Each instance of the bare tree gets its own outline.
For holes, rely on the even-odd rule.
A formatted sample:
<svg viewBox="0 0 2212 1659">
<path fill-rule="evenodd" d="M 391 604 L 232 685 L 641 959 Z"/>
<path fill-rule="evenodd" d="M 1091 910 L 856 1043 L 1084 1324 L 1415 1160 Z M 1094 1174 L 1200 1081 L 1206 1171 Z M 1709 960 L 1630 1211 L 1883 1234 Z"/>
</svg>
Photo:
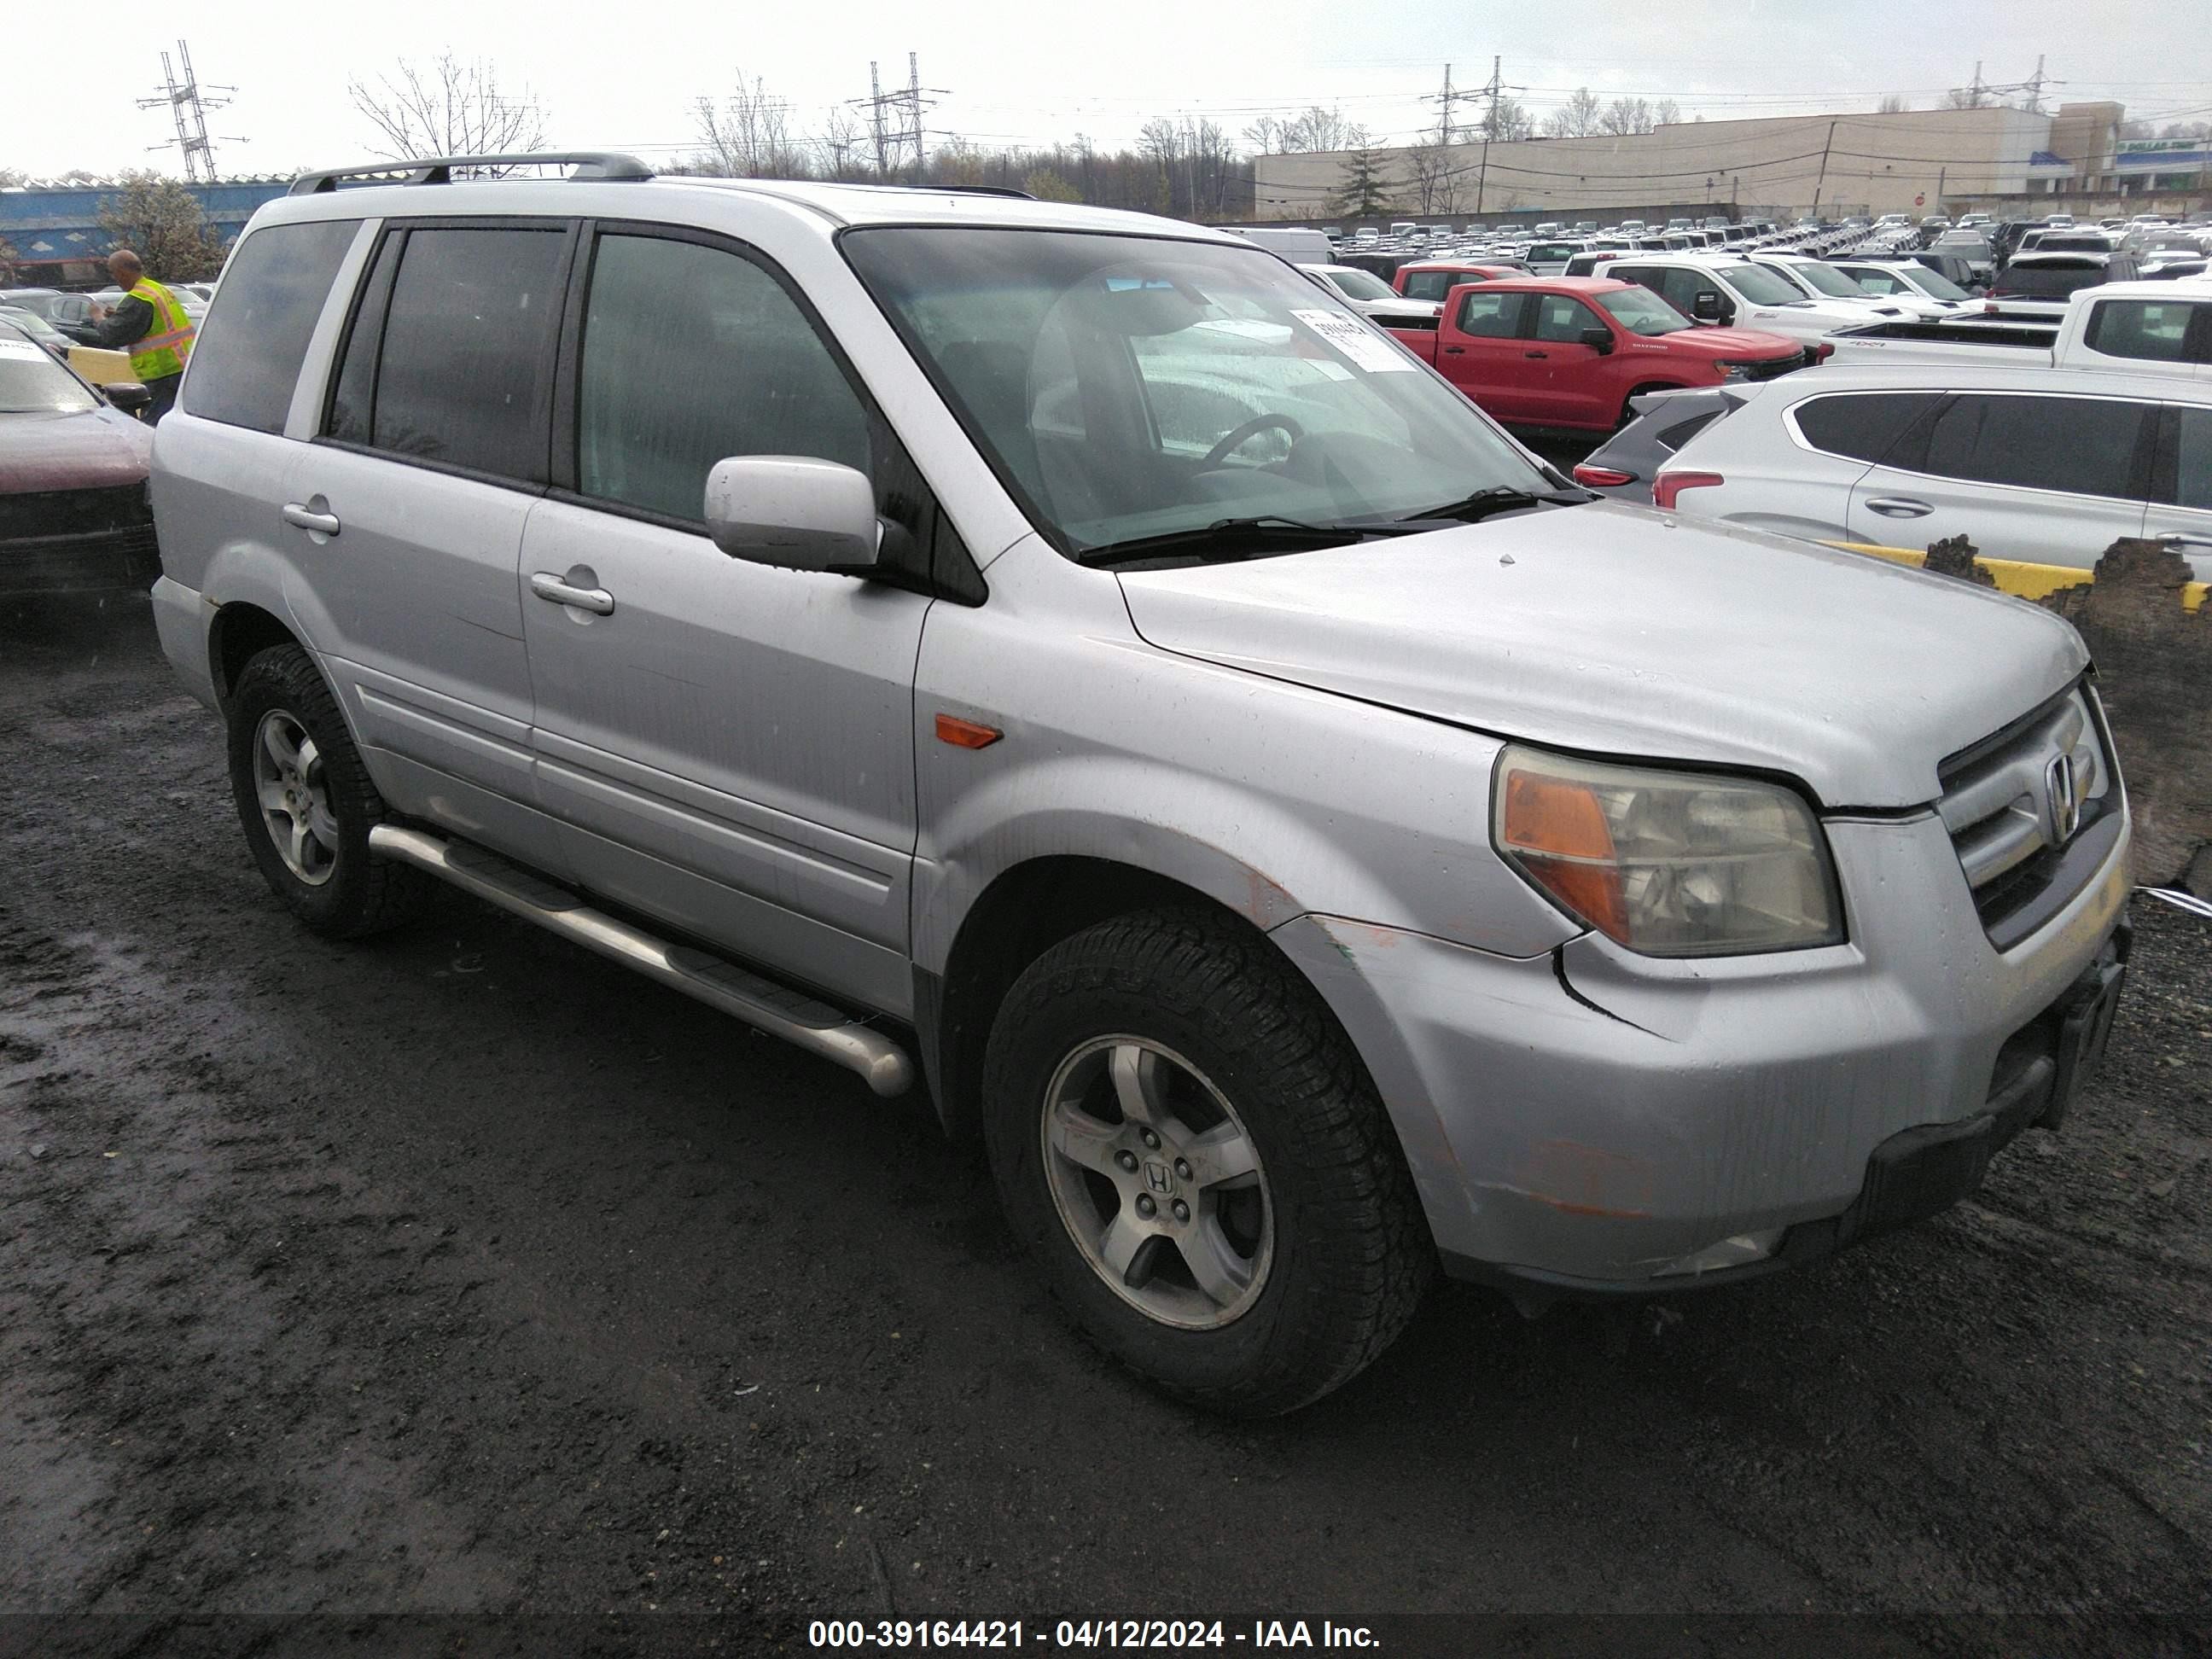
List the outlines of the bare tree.
<svg viewBox="0 0 2212 1659">
<path fill-rule="evenodd" d="M 1606 106 L 1599 119 L 1599 131 L 1614 136 L 1633 136 L 1651 132 L 1654 124 L 1652 112 L 1647 100 L 1642 98 L 1617 97 Z"/>
<path fill-rule="evenodd" d="M 1545 134 L 1554 137 L 1588 137 L 1601 131 L 1605 111 L 1599 100 L 1586 87 L 1579 88 L 1558 109 L 1547 118 L 1543 125 Z"/>
<path fill-rule="evenodd" d="M 1912 106 L 1903 94 L 1886 94 L 1879 100 L 1875 112 L 1885 114 L 1907 112 Z"/>
<path fill-rule="evenodd" d="M 1406 152 L 1408 183 L 1413 192 L 1414 207 L 1421 213 L 1452 213 L 1457 210 L 1458 166 L 1450 150 L 1439 144 L 1414 148 Z"/>
<path fill-rule="evenodd" d="M 1536 130 L 1534 117 L 1522 104 L 1509 96 L 1501 95 L 1489 101 L 1477 131 L 1484 142 L 1498 143 L 1520 141 L 1534 137 Z"/>
<path fill-rule="evenodd" d="M 547 111 L 527 88 L 514 94 L 503 91 L 494 68 L 482 59 L 459 60 L 448 51 L 427 62 L 402 58 L 373 85 L 356 77 L 348 82 L 353 106 L 374 126 L 387 147 L 378 152 L 393 159 L 418 159 L 430 156 L 527 153 L 544 147 Z"/>
<path fill-rule="evenodd" d="M 695 127 L 717 172 L 726 177 L 805 177 L 811 171 L 802 147 L 793 139 L 789 121 L 789 106 L 783 100 L 769 93 L 762 78 L 755 77 L 749 83 L 740 71 L 732 92 L 719 103 L 704 94 L 695 100 Z"/>
<path fill-rule="evenodd" d="M 1681 111 L 1676 101 L 1671 99 L 1662 99 L 1652 107 L 1651 116 L 1654 127 L 1678 125 L 1681 122 Z"/>
</svg>

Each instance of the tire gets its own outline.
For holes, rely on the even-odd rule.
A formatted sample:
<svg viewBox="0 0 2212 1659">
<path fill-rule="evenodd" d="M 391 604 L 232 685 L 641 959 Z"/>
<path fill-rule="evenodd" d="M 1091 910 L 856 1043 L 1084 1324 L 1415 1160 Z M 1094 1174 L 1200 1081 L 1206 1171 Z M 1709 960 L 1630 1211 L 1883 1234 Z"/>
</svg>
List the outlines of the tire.
<svg viewBox="0 0 2212 1659">
<path fill-rule="evenodd" d="M 416 872 L 371 855 L 368 834 L 388 816 L 324 678 L 304 648 L 289 643 L 264 649 L 247 662 L 229 698 L 228 751 L 234 800 L 252 857 L 274 892 L 299 921 L 318 934 L 337 939 L 359 938 L 398 926 L 411 916 L 427 885 Z M 264 790 L 277 791 L 264 806 Z M 289 744 L 293 764 L 283 758 Z"/>
<path fill-rule="evenodd" d="M 1674 390 L 1673 386 L 1654 383 L 1636 386 L 1625 396 L 1619 417 L 1613 428 L 1616 433 L 1624 429 L 1638 417 L 1632 406 L 1635 398 L 1650 392 Z"/>
<path fill-rule="evenodd" d="M 1364 1067 L 1316 994 L 1262 939 L 1208 912 L 1177 910 L 1135 914 L 1100 923 L 1048 950 L 1016 980 L 993 1024 L 983 1076 L 986 1147 L 1007 1216 L 1060 1300 L 1086 1334 L 1115 1358 L 1172 1395 L 1232 1414 L 1264 1417 L 1299 1408 L 1339 1388 L 1377 1357 L 1413 1318 L 1435 1268 L 1435 1255 L 1400 1146 Z"/>
</svg>

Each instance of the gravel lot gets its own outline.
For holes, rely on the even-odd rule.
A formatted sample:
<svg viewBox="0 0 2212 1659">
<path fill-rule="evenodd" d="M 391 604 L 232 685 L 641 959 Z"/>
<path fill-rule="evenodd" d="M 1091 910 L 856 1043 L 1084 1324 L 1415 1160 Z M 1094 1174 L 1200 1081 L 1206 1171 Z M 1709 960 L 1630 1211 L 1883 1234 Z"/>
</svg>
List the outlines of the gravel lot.
<svg viewBox="0 0 2212 1659">
<path fill-rule="evenodd" d="M 1800 1275 L 1632 1310 L 1566 1310 L 1530 1323 L 1486 1293 L 1446 1287 L 1392 1355 L 1340 1395 L 1289 1421 L 1229 1425 L 1164 1403 L 1100 1360 L 1058 1319 L 1009 1247 L 977 1156 L 943 1143 L 924 1104 L 875 1101 L 856 1080 L 454 894 L 412 930 L 362 947 L 325 945 L 287 921 L 251 866 L 228 799 L 216 721 L 175 689 L 139 600 L 0 609 L 0 1611 L 732 1613 L 747 1638 L 803 1638 L 809 1616 L 1690 1611 L 2182 1615 L 2166 1637 L 2188 1642 L 2212 1606 L 2212 925 L 2143 901 L 2134 977 L 2104 1081 L 2058 1137 L 2031 1130 L 1972 1204 Z M 1907 1646 L 2004 1645 L 1972 1620 L 1901 1629 Z"/>
</svg>

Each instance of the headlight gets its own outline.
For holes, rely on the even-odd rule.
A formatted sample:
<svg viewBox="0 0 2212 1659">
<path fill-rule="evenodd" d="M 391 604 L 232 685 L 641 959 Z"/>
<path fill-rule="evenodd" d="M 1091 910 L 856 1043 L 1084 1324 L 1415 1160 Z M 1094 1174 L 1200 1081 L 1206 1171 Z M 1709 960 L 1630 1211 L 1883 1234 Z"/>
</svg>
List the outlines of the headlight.
<svg viewBox="0 0 2212 1659">
<path fill-rule="evenodd" d="M 1723 362 L 1719 364 L 1723 372 L 1724 380 L 1728 381 L 1740 381 L 1749 378 L 1751 365 L 1747 363 Z"/>
<path fill-rule="evenodd" d="M 1823 834 L 1805 800 L 1786 787 L 1752 780 L 1595 763 L 1513 744 L 1498 757 L 1493 781 L 1493 829 L 1497 848 L 1526 879 L 1571 915 L 1638 953 L 1668 957 L 1735 954 L 1797 949 L 1842 942 L 1841 908 Z"/>
</svg>

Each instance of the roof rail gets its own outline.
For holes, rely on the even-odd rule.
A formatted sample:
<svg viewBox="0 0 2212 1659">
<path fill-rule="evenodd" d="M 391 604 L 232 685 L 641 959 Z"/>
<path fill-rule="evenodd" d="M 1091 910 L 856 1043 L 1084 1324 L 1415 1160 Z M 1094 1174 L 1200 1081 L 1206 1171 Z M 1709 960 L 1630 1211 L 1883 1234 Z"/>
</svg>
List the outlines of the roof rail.
<svg viewBox="0 0 2212 1659">
<path fill-rule="evenodd" d="M 453 168 L 557 165 L 574 166 L 573 179 L 643 181 L 655 176 L 650 167 L 634 156 L 612 151 L 549 151 L 538 153 L 408 159 L 306 173 L 293 180 L 289 195 L 325 193 L 337 190 L 341 181 L 375 179 L 407 185 L 441 185 L 452 183 Z"/>
<path fill-rule="evenodd" d="M 1027 200 L 1036 200 L 1031 192 L 1009 186 L 964 184 L 945 184 L 941 185 L 923 185 L 913 187 L 924 191 L 950 191 Z"/>
</svg>

